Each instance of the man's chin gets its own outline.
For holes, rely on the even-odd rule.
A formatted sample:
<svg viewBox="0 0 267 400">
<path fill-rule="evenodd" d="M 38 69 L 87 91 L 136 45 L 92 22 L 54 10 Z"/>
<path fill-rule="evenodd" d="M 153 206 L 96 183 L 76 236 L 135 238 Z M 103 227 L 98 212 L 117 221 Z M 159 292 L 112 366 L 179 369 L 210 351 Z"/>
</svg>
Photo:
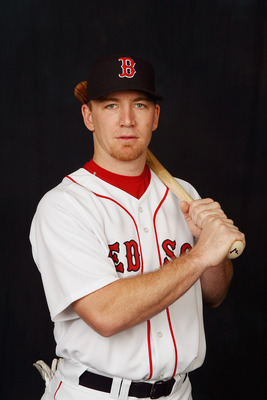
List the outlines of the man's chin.
<svg viewBox="0 0 267 400">
<path fill-rule="evenodd" d="M 143 154 L 144 150 L 139 148 L 135 148 L 131 146 L 125 146 L 121 149 L 117 150 L 113 152 L 112 156 L 118 160 L 123 161 L 133 161 L 137 159 Z"/>
</svg>

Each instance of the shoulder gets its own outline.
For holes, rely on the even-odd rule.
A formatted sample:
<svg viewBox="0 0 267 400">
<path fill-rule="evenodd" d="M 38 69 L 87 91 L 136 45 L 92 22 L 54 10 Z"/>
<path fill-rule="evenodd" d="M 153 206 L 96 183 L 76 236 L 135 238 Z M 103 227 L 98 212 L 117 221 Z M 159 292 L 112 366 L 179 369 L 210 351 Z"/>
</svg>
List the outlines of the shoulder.
<svg viewBox="0 0 267 400">
<path fill-rule="evenodd" d="M 38 203 L 36 213 L 40 214 L 44 213 L 51 212 L 51 210 L 57 211 L 61 211 L 65 209 L 71 208 L 72 210 L 75 203 L 75 199 L 78 199 L 81 195 L 81 193 L 85 190 L 84 185 L 86 179 L 88 185 L 90 188 L 90 181 L 92 178 L 91 174 L 82 168 L 81 168 L 76 171 L 68 175 L 66 175 L 60 183 L 45 194 Z"/>
<path fill-rule="evenodd" d="M 70 219 L 83 224 L 87 221 L 96 220 L 99 214 L 98 205 L 99 205 L 96 193 L 99 193 L 104 196 L 108 194 L 112 196 L 113 192 L 116 188 L 108 184 L 87 171 L 83 168 L 81 168 L 76 171 L 64 177 L 61 183 L 56 186 L 45 194 L 40 201 L 37 207 L 34 218 L 36 220 L 48 220 L 54 224 L 59 218 L 66 221 Z"/>
<path fill-rule="evenodd" d="M 188 182 L 182 179 L 174 177 L 174 178 L 183 188 L 193 199 L 199 199 L 200 197 L 200 196 L 196 189 Z M 151 173 L 152 178 L 151 183 L 159 187 L 161 186 L 166 187 L 166 186 L 160 179 L 152 170 Z"/>
</svg>

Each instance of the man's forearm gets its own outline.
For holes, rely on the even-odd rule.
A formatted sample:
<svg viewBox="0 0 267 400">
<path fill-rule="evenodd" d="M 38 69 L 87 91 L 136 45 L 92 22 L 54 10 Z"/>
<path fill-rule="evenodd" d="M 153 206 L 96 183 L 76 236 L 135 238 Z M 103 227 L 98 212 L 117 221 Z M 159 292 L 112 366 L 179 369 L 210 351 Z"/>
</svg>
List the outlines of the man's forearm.
<svg viewBox="0 0 267 400">
<path fill-rule="evenodd" d="M 220 305 L 226 296 L 233 276 L 233 269 L 232 262 L 228 258 L 224 258 L 226 259 L 219 265 L 215 267 L 207 269 L 201 276 L 201 283 L 203 296 L 203 300 L 206 305 L 212 307 L 216 307 Z"/>
</svg>

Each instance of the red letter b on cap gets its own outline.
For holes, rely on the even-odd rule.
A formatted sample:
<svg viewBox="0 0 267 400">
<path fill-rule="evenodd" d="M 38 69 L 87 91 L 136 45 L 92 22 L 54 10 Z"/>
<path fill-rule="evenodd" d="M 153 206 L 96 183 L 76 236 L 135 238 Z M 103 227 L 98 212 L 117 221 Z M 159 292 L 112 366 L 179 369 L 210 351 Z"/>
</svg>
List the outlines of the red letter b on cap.
<svg viewBox="0 0 267 400">
<path fill-rule="evenodd" d="M 120 78 L 124 78 L 124 77 L 128 78 L 132 78 L 135 74 L 136 72 L 134 68 L 135 64 L 135 63 L 131 58 L 124 57 L 120 58 L 117 60 L 122 62 L 121 69 L 122 67 L 122 73 L 120 74 L 119 75 Z"/>
</svg>

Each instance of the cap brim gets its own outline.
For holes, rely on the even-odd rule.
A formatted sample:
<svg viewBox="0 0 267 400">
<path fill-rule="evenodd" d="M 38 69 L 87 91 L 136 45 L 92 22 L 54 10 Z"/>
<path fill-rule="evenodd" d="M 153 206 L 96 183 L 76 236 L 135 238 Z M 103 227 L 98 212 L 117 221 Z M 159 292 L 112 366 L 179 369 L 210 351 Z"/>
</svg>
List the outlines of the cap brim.
<svg viewBox="0 0 267 400">
<path fill-rule="evenodd" d="M 112 93 L 123 91 L 131 90 L 132 91 L 139 91 L 145 93 L 156 100 L 160 100 L 163 101 L 164 99 L 162 96 L 152 91 L 146 90 L 145 90 L 142 88 L 137 88 L 139 87 L 134 88 L 130 87 L 129 88 L 125 87 L 123 88 L 120 87 L 116 88 L 111 89 L 113 90 L 105 91 L 101 92 L 96 95 L 98 96 L 90 96 L 90 99 L 89 97 L 88 101 L 93 100 L 95 100 L 102 97 Z"/>
</svg>

